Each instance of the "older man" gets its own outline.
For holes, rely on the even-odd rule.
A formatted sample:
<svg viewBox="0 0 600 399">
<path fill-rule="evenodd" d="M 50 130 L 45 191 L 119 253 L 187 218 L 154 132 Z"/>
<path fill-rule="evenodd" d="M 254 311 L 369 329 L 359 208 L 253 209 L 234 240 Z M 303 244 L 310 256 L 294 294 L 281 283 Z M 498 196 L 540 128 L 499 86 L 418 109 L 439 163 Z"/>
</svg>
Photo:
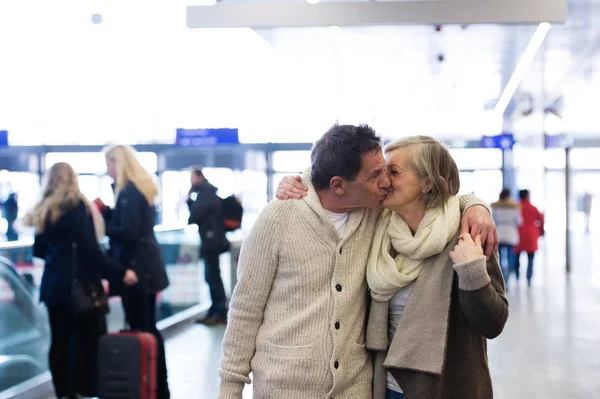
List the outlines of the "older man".
<svg viewBox="0 0 600 399">
<path fill-rule="evenodd" d="M 241 398 L 244 384 L 250 383 L 249 372 L 254 374 L 254 398 L 371 398 L 372 364 L 364 345 L 367 302 L 366 265 L 380 203 L 385 197 L 390 183 L 386 174 L 380 139 L 369 126 L 341 126 L 335 125 L 316 142 L 311 152 L 311 171 L 304 174 L 301 182 L 309 189 L 301 201 L 273 201 L 264 209 L 243 244 L 239 265 L 239 278 L 230 305 L 229 322 L 224 341 L 219 398 Z M 465 214 L 464 225 L 482 224 L 485 230 L 494 229 L 490 214 L 485 207 L 472 207 Z M 461 208 L 483 203 L 471 196 L 462 196 Z"/>
</svg>

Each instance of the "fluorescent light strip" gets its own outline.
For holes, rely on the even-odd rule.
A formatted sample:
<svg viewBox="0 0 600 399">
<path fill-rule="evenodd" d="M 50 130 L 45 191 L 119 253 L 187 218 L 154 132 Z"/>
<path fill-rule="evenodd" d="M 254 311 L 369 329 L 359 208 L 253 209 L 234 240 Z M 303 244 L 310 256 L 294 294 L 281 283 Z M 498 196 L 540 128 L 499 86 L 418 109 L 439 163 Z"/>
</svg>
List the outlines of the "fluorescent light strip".
<svg viewBox="0 0 600 399">
<path fill-rule="evenodd" d="M 544 22 L 539 24 L 535 32 L 525 50 L 510 79 L 507 84 L 495 107 L 494 112 L 502 116 L 506 109 L 511 99 L 515 93 L 534 58 L 537 52 L 541 46 L 551 27 L 551 23 Z"/>
</svg>

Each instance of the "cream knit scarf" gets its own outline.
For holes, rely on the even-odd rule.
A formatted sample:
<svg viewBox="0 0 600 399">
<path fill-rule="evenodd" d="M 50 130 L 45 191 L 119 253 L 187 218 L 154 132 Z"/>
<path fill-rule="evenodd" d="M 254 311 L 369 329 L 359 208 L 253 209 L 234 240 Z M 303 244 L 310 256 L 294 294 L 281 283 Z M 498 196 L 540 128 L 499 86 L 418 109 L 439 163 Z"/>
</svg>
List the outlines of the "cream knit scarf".
<svg viewBox="0 0 600 399">
<path fill-rule="evenodd" d="M 379 219 L 373 240 L 367 268 L 367 280 L 373 298 L 378 301 L 388 301 L 401 288 L 409 284 L 418 277 L 422 267 L 423 260 L 437 254 L 441 253 L 446 246 L 456 235 L 460 222 L 460 209 L 458 197 L 454 196 L 447 200 L 443 207 L 427 210 L 414 235 L 401 217 L 395 212 L 385 209 Z M 390 251 L 392 246 L 398 253 L 395 259 L 391 257 Z"/>
</svg>

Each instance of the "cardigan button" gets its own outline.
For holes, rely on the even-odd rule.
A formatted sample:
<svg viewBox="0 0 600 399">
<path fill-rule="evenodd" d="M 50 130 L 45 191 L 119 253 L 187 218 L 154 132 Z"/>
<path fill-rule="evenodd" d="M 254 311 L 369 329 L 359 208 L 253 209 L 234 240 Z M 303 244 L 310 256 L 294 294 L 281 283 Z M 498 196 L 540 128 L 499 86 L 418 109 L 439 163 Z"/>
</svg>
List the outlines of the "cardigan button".
<svg viewBox="0 0 600 399">
<path fill-rule="evenodd" d="M 337 322 L 335 324 L 335 329 L 338 330 L 340 329 L 340 324 L 341 323 Z"/>
<path fill-rule="evenodd" d="M 338 292 L 341 292 L 342 290 L 342 286 L 339 284 L 337 284 L 336 287 L 335 287 Z"/>
<path fill-rule="evenodd" d="M 340 362 L 336 361 L 334 363 L 334 368 L 337 369 L 339 368 L 339 363 Z"/>
</svg>

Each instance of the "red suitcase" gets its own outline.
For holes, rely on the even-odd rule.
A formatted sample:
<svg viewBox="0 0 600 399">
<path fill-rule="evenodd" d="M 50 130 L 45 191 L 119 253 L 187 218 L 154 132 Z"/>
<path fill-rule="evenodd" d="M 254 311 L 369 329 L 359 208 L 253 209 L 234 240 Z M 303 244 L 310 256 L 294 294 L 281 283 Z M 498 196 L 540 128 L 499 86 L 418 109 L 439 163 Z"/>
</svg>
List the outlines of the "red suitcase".
<svg viewBox="0 0 600 399">
<path fill-rule="evenodd" d="M 99 377 L 98 382 L 100 399 L 156 399 L 156 372 L 157 342 L 153 334 L 129 331 L 123 331 L 119 333 L 109 334 L 102 337 L 99 343 L 99 352 L 98 356 L 99 366 Z"/>
</svg>

